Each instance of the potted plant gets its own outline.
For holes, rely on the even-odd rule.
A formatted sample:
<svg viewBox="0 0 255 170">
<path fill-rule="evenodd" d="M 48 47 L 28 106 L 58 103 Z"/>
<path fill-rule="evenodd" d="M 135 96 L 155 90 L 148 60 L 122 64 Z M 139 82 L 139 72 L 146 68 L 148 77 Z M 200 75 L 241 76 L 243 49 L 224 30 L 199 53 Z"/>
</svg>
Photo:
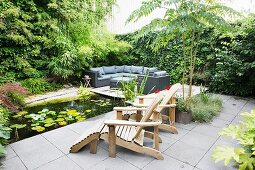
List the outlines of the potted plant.
<svg viewBox="0 0 255 170">
<path fill-rule="evenodd" d="M 176 122 L 183 123 L 183 124 L 187 124 L 191 122 L 192 120 L 192 116 L 191 107 L 189 103 L 185 101 L 181 98 L 177 98 L 177 105 L 176 118 Z"/>
</svg>

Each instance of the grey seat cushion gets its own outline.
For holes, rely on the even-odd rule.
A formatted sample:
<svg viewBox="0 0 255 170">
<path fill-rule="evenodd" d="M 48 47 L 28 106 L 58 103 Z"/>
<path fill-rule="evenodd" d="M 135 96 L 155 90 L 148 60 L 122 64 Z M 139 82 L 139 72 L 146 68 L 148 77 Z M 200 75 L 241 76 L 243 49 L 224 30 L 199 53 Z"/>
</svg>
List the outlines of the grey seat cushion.
<svg viewBox="0 0 255 170">
<path fill-rule="evenodd" d="M 104 69 L 105 74 L 112 74 L 116 73 L 116 71 L 115 66 L 103 66 L 103 71 Z"/>
<path fill-rule="evenodd" d="M 124 68 L 124 72 L 127 73 L 131 73 L 131 67 L 133 66 L 126 66 L 125 64 Z"/>
<path fill-rule="evenodd" d="M 100 76 L 104 75 L 105 73 L 102 67 L 98 67 L 94 68 L 90 68 L 91 71 L 98 71 Z"/>
<path fill-rule="evenodd" d="M 124 66 L 117 66 L 115 67 L 116 73 L 120 73 L 124 72 Z"/>
<path fill-rule="evenodd" d="M 156 72 L 157 71 L 158 71 L 157 67 L 147 68 L 149 67 L 144 67 L 143 74 L 152 73 Z"/>
<path fill-rule="evenodd" d="M 154 72 L 153 76 L 156 77 L 158 77 L 167 75 L 167 72 L 165 71 L 156 71 L 158 72 Z"/>
<path fill-rule="evenodd" d="M 138 74 L 127 73 L 123 73 L 123 76 L 126 77 L 137 77 Z"/>
<path fill-rule="evenodd" d="M 132 65 L 131 70 L 132 73 L 143 74 L 143 71 L 144 67 L 142 66 L 133 66 Z"/>
<path fill-rule="evenodd" d="M 107 74 L 109 75 L 102 75 L 101 77 L 106 79 L 110 79 L 111 77 L 111 75 Z"/>
<path fill-rule="evenodd" d="M 117 78 L 113 78 L 109 81 L 112 82 L 121 82 L 122 81 L 126 83 L 127 82 L 131 81 L 133 79 L 130 77 L 115 77 Z"/>
<path fill-rule="evenodd" d="M 110 78 L 106 76 L 107 77 L 102 76 L 104 77 L 99 77 L 98 80 L 103 80 L 110 79 Z"/>
</svg>

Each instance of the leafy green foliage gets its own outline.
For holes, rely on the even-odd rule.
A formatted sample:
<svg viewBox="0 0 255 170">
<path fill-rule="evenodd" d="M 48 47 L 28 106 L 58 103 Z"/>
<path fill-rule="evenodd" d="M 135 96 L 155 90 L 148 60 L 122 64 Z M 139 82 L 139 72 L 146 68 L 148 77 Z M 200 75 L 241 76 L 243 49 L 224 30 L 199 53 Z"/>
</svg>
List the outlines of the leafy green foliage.
<svg viewBox="0 0 255 170">
<path fill-rule="evenodd" d="M 233 35 L 228 35 L 224 34 L 219 36 L 217 43 L 219 44 L 217 49 L 215 49 L 215 59 L 216 61 L 214 65 L 213 76 L 212 80 L 209 85 L 211 91 L 221 92 L 227 94 L 244 96 L 253 95 L 255 94 L 255 58 L 255 52 L 254 48 L 255 42 L 254 43 L 255 35 L 255 26 L 254 22 L 255 20 L 255 16 L 250 16 L 236 25 L 238 31 L 233 33 Z"/>
<path fill-rule="evenodd" d="M 26 87 L 32 94 L 39 94 L 47 92 L 53 91 L 62 87 L 61 85 L 54 83 L 50 83 L 45 80 L 46 79 L 38 78 L 31 78 L 21 81 L 22 86 Z"/>
<path fill-rule="evenodd" d="M 79 98 L 84 101 L 89 100 L 94 93 L 90 92 L 90 90 L 89 89 L 82 86 L 81 85 L 78 91 L 79 97 Z"/>
<path fill-rule="evenodd" d="M 247 170 L 245 169 L 251 170 L 255 168 L 255 110 L 252 110 L 251 113 L 242 113 L 241 116 L 246 120 L 241 123 L 237 125 L 230 125 L 222 130 L 219 135 L 226 137 L 234 139 L 238 141 L 238 142 L 241 146 L 240 148 L 236 148 L 229 146 L 219 146 L 215 147 L 214 152 L 212 156 L 216 163 L 217 162 L 224 160 L 225 165 L 228 165 L 232 160 L 233 162 L 238 164 L 239 168 L 239 170 Z"/>
<path fill-rule="evenodd" d="M 116 41 L 113 35 L 105 31 L 103 24 L 105 17 L 111 13 L 115 0 L 79 0 L 62 0 L 58 1 L 46 0 L 42 1 L 30 0 L 25 1 L 21 0 L 10 1 L 8 0 L 2 0 L 0 3 L 0 56 L 0 83 L 10 82 L 30 78 L 38 78 L 55 75 L 62 78 L 67 79 L 73 76 L 80 76 L 84 70 L 91 66 L 95 66 L 100 62 L 110 62 L 111 58 L 116 58 L 120 60 L 121 54 L 130 47 L 127 43 Z"/>
<path fill-rule="evenodd" d="M 140 80 L 138 80 L 138 78 L 131 77 L 133 78 L 130 81 L 126 82 L 125 82 L 122 80 L 120 81 L 121 85 L 120 91 L 122 91 L 122 95 L 124 96 L 124 105 L 126 101 L 133 102 L 136 97 L 143 94 L 144 88 L 146 84 L 148 76 L 148 74 L 147 74 Z"/>
<path fill-rule="evenodd" d="M 218 115 L 222 108 L 222 100 L 218 97 L 212 94 L 206 93 L 200 93 L 200 94 L 192 96 L 191 98 L 186 101 L 185 102 L 190 106 L 192 114 L 192 118 L 194 121 L 203 122 L 210 122 L 214 116 Z"/>
<path fill-rule="evenodd" d="M 212 27 L 204 27 L 200 34 L 200 39 L 197 43 L 197 51 L 195 64 L 196 63 L 194 75 L 194 84 L 199 85 L 203 84 L 209 86 L 210 92 L 215 92 L 243 96 L 255 95 L 254 89 L 255 85 L 254 75 L 255 69 L 254 64 L 255 58 L 254 43 L 255 31 L 254 23 L 255 17 L 252 15 L 242 20 L 230 24 L 236 28 L 229 33 L 221 33 Z M 167 71 L 170 75 L 171 81 L 173 84 L 182 80 L 182 72 L 184 65 L 182 51 L 182 41 L 180 36 L 173 39 L 165 46 L 160 48 L 155 52 L 151 47 L 157 36 L 157 32 L 146 32 L 148 33 L 139 38 L 139 32 L 119 36 L 120 39 L 125 40 L 131 43 L 133 47 L 129 52 L 131 60 L 126 62 L 129 64 L 135 64 L 149 66 L 156 66 L 161 69 Z M 186 46 L 189 46 L 191 41 L 190 37 L 186 37 Z M 189 48 L 187 48 L 187 53 L 189 53 Z M 187 61 L 187 65 L 189 65 L 189 61 Z"/>
<path fill-rule="evenodd" d="M 188 96 L 191 97 L 192 89 L 192 85 L 194 69 L 196 64 L 196 56 L 198 48 L 197 43 L 200 39 L 200 34 L 204 27 L 212 26 L 216 29 L 222 31 L 230 30 L 231 28 L 230 24 L 224 20 L 223 15 L 227 14 L 230 16 L 237 16 L 239 12 L 237 12 L 232 9 L 221 4 L 216 3 L 215 1 L 189 0 L 152 0 L 145 2 L 143 2 L 141 7 L 136 10 L 129 16 L 128 21 L 135 21 L 142 17 L 147 16 L 151 13 L 158 8 L 165 9 L 165 16 L 161 19 L 155 19 L 148 25 L 142 28 L 138 36 L 142 37 L 148 33 L 152 31 L 158 32 L 156 38 L 152 41 L 151 47 L 156 51 L 160 48 L 168 45 L 170 41 L 176 37 L 182 37 L 183 60 L 182 79 L 182 83 L 186 83 L 186 64 L 189 59 L 189 87 Z M 189 37 L 190 43 L 187 44 L 186 37 Z M 187 53 L 187 48 L 189 50 Z M 184 92 L 183 97 L 184 99 Z"/>
</svg>

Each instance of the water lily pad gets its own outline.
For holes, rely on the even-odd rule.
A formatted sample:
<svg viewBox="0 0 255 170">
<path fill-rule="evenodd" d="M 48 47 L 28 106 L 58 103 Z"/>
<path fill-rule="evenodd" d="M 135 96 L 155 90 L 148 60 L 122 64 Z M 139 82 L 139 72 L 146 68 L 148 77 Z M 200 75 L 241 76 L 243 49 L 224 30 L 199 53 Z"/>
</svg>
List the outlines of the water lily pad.
<svg viewBox="0 0 255 170">
<path fill-rule="evenodd" d="M 26 124 L 13 124 L 15 125 L 11 125 L 10 128 L 22 129 L 22 128 L 26 127 Z"/>
<path fill-rule="evenodd" d="M 45 126 L 43 127 L 49 127 L 55 125 L 57 123 L 48 123 L 43 125 Z"/>
<path fill-rule="evenodd" d="M 26 115 L 23 117 L 27 118 L 31 118 L 31 116 L 30 115 Z"/>
<path fill-rule="evenodd" d="M 66 121 L 62 121 L 58 123 L 60 124 L 59 125 L 63 126 L 68 124 L 67 123 Z"/>
<path fill-rule="evenodd" d="M 52 115 L 56 115 L 56 112 L 54 111 L 50 111 L 45 114 Z"/>
<path fill-rule="evenodd" d="M 41 112 L 43 113 L 48 112 L 49 112 L 49 109 L 43 109 Z"/>
<path fill-rule="evenodd" d="M 84 117 L 76 117 L 77 122 L 78 121 L 82 121 L 87 119 Z"/>
<path fill-rule="evenodd" d="M 67 114 L 67 111 L 60 111 L 59 114 Z"/>
<path fill-rule="evenodd" d="M 12 117 L 14 118 L 18 118 L 23 116 L 29 113 L 26 111 L 20 111 L 22 112 L 15 113 L 17 114 Z"/>
<path fill-rule="evenodd" d="M 77 110 L 68 110 L 67 113 L 68 115 L 75 116 L 79 115 L 79 111 L 78 113 Z"/>
<path fill-rule="evenodd" d="M 56 121 L 59 122 L 66 120 L 63 118 L 57 118 Z"/>
<path fill-rule="evenodd" d="M 30 125 L 32 126 L 32 127 L 41 125 L 39 123 L 35 123 Z"/>
<path fill-rule="evenodd" d="M 35 126 L 37 127 L 33 127 L 32 130 L 34 130 L 38 132 L 41 132 L 45 130 L 45 127 L 39 126 Z"/>
</svg>

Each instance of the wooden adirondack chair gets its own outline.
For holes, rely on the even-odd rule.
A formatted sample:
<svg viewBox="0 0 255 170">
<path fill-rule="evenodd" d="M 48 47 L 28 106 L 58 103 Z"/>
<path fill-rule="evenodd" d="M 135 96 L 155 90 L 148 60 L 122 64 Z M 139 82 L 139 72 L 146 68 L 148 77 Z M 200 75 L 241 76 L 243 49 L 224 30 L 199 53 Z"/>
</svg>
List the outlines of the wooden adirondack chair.
<svg viewBox="0 0 255 170">
<path fill-rule="evenodd" d="M 163 109 L 168 108 L 169 108 L 169 115 L 167 115 L 161 114 L 160 117 L 164 120 L 168 120 L 170 124 L 163 124 L 159 125 L 159 129 L 162 129 L 168 131 L 172 133 L 177 134 L 178 132 L 174 125 L 175 125 L 175 106 L 176 108 L 175 100 L 176 100 L 175 96 L 174 96 L 177 91 L 177 90 L 181 88 L 181 83 L 178 83 L 174 85 L 170 88 L 171 89 L 160 93 L 164 93 L 164 97 L 160 104 L 159 105 L 158 112 L 161 113 Z M 155 95 L 148 95 L 146 96 L 138 96 L 139 103 L 137 104 L 133 104 L 134 107 L 116 107 L 113 109 L 117 111 L 117 119 L 121 119 L 125 120 L 132 119 L 138 121 L 142 118 L 142 111 L 146 110 L 147 107 L 149 107 L 149 104 L 144 104 L 144 99 L 151 99 L 155 98 Z M 130 114 L 129 112 L 133 111 L 136 110 L 136 112 Z"/>
<path fill-rule="evenodd" d="M 158 94 L 153 101 L 151 105 L 147 108 L 143 117 L 140 122 L 135 122 L 123 120 L 105 120 L 104 123 L 98 125 L 93 127 L 92 130 L 88 129 L 78 140 L 75 144 L 71 147 L 70 152 L 74 153 L 79 151 L 83 147 L 88 144 L 90 144 L 90 153 L 96 153 L 97 147 L 97 142 L 99 138 L 108 141 L 109 145 L 109 157 L 116 157 L 116 145 L 118 145 L 136 152 L 146 154 L 154 157 L 158 159 L 164 159 L 159 149 L 159 143 L 160 139 L 158 133 L 158 126 L 162 123 L 158 121 L 159 112 L 156 110 L 159 104 L 163 97 L 163 94 Z M 154 133 L 152 133 L 154 141 L 154 148 L 143 146 L 143 140 L 145 136 L 145 130 L 142 128 L 152 126 L 154 127 Z M 153 117 L 153 121 L 148 123 L 148 121 L 151 116 Z"/>
</svg>

